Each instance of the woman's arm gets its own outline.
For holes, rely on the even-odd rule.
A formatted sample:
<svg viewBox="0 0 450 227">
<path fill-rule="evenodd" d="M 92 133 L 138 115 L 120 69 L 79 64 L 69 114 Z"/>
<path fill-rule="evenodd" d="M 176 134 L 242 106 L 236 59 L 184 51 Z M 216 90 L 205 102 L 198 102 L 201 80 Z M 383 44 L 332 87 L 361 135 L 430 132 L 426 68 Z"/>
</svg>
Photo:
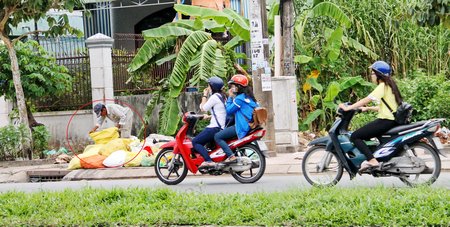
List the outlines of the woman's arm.
<svg viewBox="0 0 450 227">
<path fill-rule="evenodd" d="M 343 103 L 339 104 L 339 107 L 345 111 L 350 111 L 348 110 L 356 109 L 360 107 L 362 107 L 368 104 L 373 100 L 368 97 L 366 97 L 364 98 L 349 106 L 348 106 Z"/>
</svg>

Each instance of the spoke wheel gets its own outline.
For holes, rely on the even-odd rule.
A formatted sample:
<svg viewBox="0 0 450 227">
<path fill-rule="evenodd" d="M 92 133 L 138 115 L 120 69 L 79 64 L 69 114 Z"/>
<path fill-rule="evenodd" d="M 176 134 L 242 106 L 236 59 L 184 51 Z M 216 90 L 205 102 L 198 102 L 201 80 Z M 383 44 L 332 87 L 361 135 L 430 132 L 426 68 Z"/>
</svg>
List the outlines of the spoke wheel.
<svg viewBox="0 0 450 227">
<path fill-rule="evenodd" d="M 340 161 L 334 153 L 325 150 L 325 146 L 315 146 L 308 149 L 303 158 L 302 165 L 302 171 L 304 176 L 309 183 L 314 186 L 320 186 L 322 187 L 333 186 L 339 182 L 343 174 L 343 168 Z"/>
<path fill-rule="evenodd" d="M 429 145 L 421 142 L 411 145 L 409 150 L 403 151 L 402 156 L 408 156 L 412 155 L 423 160 L 425 163 L 426 167 L 424 171 L 425 173 L 416 174 L 412 174 L 400 176 L 400 180 L 409 186 L 413 187 L 423 185 L 430 185 L 436 181 L 440 174 L 441 170 L 441 161 L 439 156 L 435 150 Z"/>
<path fill-rule="evenodd" d="M 183 158 L 181 155 L 176 155 L 173 153 L 173 149 L 163 149 L 157 154 L 155 162 L 155 172 L 158 178 L 164 183 L 170 185 L 175 185 L 183 181 L 187 175 L 188 170 Z"/>
<path fill-rule="evenodd" d="M 248 144 L 240 148 L 239 148 L 237 152 L 239 153 L 238 156 L 247 157 L 251 159 L 253 164 L 252 165 L 252 166 L 249 170 L 241 172 L 232 172 L 231 174 L 238 182 L 243 183 L 253 183 L 257 181 L 263 176 L 266 166 L 266 162 L 264 154 L 254 145 L 250 144 Z"/>
</svg>

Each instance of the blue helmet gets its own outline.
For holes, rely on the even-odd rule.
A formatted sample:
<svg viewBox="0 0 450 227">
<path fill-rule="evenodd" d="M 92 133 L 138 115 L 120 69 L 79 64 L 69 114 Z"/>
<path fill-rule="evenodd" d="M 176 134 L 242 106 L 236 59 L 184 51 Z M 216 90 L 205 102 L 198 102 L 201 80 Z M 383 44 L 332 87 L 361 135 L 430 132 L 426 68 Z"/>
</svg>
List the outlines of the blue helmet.
<svg viewBox="0 0 450 227">
<path fill-rule="evenodd" d="M 224 84 L 223 80 L 220 78 L 216 76 L 213 76 L 215 77 L 211 77 L 208 81 L 209 86 L 210 85 L 213 92 L 217 92 L 221 90 L 223 88 Z"/>
<path fill-rule="evenodd" d="M 94 111 L 98 118 L 100 115 L 100 113 L 102 109 L 104 106 L 102 103 L 99 103 L 94 106 Z"/>
<path fill-rule="evenodd" d="M 389 64 L 384 61 L 376 61 L 376 62 L 372 64 L 369 68 L 370 68 L 375 72 L 380 74 L 384 76 L 390 76 L 391 74 L 391 68 Z"/>
</svg>

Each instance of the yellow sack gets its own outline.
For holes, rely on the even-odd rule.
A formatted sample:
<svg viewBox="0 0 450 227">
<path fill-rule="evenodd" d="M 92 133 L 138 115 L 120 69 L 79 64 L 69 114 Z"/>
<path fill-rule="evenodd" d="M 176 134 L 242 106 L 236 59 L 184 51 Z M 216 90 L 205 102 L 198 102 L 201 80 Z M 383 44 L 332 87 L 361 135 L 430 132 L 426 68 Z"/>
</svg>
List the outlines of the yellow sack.
<svg viewBox="0 0 450 227">
<path fill-rule="evenodd" d="M 114 139 L 119 138 L 118 128 L 116 127 L 109 127 L 111 128 L 104 129 L 100 131 L 94 132 L 89 134 L 92 139 L 95 143 L 96 144 L 105 144 Z"/>
<path fill-rule="evenodd" d="M 142 159 L 147 156 L 148 153 L 144 150 L 139 153 L 140 152 L 128 152 L 126 158 L 126 162 L 124 166 L 127 167 L 133 167 L 140 166 L 141 164 Z"/>
<path fill-rule="evenodd" d="M 82 153 L 84 154 L 78 154 L 78 155 L 73 157 L 69 163 L 68 168 L 66 169 L 70 170 L 79 169 L 81 168 L 81 163 L 80 159 L 86 158 L 94 155 L 90 154 L 86 154 Z"/>
<path fill-rule="evenodd" d="M 93 155 L 97 155 L 99 154 L 101 149 L 102 149 L 104 145 L 105 146 L 104 144 L 97 144 L 93 145 L 89 145 L 85 147 L 87 148 L 85 148 L 83 154 L 89 155 L 89 156 Z"/>
<path fill-rule="evenodd" d="M 132 141 L 131 139 L 117 138 L 115 139 L 110 141 L 106 144 L 100 149 L 99 154 L 104 156 L 108 156 L 112 153 L 119 150 L 129 151 L 130 150 L 129 145 Z"/>
</svg>

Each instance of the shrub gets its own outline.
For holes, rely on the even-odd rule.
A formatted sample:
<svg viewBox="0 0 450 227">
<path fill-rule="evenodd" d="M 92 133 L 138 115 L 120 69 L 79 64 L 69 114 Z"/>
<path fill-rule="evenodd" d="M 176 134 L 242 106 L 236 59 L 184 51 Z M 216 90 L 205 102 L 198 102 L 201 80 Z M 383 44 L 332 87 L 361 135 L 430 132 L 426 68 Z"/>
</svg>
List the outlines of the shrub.
<svg viewBox="0 0 450 227">
<path fill-rule="evenodd" d="M 48 141 L 50 137 L 50 136 L 49 132 L 45 126 L 38 126 L 33 128 L 32 132 L 33 142 L 33 156 L 37 156 L 40 158 L 44 158 L 44 153 L 42 152 L 48 148 Z"/>
<path fill-rule="evenodd" d="M 398 81 L 398 85 L 404 99 L 405 100 L 413 105 L 414 109 L 412 119 L 414 121 L 426 120 L 433 118 L 450 118 L 450 97 L 448 94 L 450 87 L 450 81 L 447 80 L 444 74 L 440 74 L 433 76 L 426 75 L 425 73 L 419 71 L 414 73 L 411 77 Z M 444 123 L 448 126 L 449 122 Z"/>
<path fill-rule="evenodd" d="M 20 157 L 26 157 L 21 153 L 22 145 L 25 141 L 31 139 L 27 133 L 25 126 L 22 124 L 18 126 L 12 125 L 5 126 L 0 128 L 0 160 L 14 160 Z M 33 127 L 32 133 L 33 143 L 33 156 L 38 156 L 43 159 L 43 151 L 48 148 L 48 142 L 50 135 L 46 127 L 44 126 Z"/>
</svg>

